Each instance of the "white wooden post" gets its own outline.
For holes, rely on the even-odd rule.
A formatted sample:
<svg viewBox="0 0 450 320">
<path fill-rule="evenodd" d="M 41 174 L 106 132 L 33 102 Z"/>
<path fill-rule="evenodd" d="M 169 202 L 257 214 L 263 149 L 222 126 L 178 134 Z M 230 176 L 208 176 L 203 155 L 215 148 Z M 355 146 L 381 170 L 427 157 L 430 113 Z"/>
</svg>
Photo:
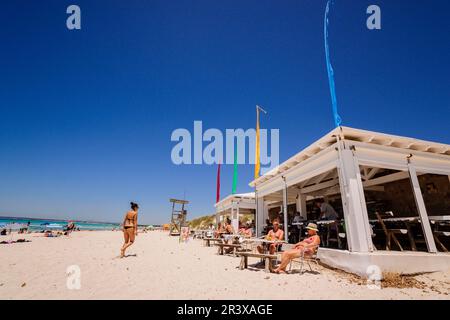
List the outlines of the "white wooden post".
<svg viewBox="0 0 450 320">
<path fill-rule="evenodd" d="M 299 192 L 297 196 L 296 203 L 296 209 L 305 220 L 307 219 L 307 214 L 306 199 L 306 195 L 303 194 Z"/>
<path fill-rule="evenodd" d="M 346 234 L 349 251 L 356 252 L 368 252 L 373 251 L 373 244 L 371 238 L 370 228 L 362 183 L 358 164 L 351 150 L 347 149 L 343 149 L 341 144 L 339 152 L 339 165 L 338 172 L 341 192 L 341 196 L 343 204 L 346 229 Z"/>
<path fill-rule="evenodd" d="M 429 252 L 436 253 L 437 251 L 433 235 L 425 205 L 417 176 L 416 168 L 411 163 L 408 157 L 408 169 L 411 183 L 416 203 L 417 209 L 418 209 L 422 227 L 427 246 Z"/>
<path fill-rule="evenodd" d="M 238 231 L 239 226 L 238 215 L 238 210 L 237 203 L 233 202 L 232 204 L 231 211 L 231 216 L 232 226 L 235 233 L 239 232 Z"/>
<path fill-rule="evenodd" d="M 257 197 L 257 193 L 255 193 L 256 201 L 256 233 L 258 237 L 262 235 L 262 233 L 264 226 L 265 221 L 264 214 L 265 209 L 263 197 Z"/>
<path fill-rule="evenodd" d="M 236 215 L 237 227 L 235 230 L 235 233 L 238 233 L 239 231 L 239 223 L 240 219 L 239 206 L 239 202 L 237 205 Z"/>
<path fill-rule="evenodd" d="M 284 180 L 283 197 L 283 205 L 284 223 L 283 222 L 284 229 L 284 233 L 285 241 L 288 242 L 288 212 L 287 214 L 288 206 L 288 201 L 287 186 Z"/>
</svg>

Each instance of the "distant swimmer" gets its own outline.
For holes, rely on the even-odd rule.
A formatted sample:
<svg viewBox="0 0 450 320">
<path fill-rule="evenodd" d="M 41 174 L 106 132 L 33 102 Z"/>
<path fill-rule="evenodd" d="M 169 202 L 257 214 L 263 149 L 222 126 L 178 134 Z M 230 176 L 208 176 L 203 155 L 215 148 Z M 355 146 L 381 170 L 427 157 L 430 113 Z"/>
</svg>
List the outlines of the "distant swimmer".
<svg viewBox="0 0 450 320">
<path fill-rule="evenodd" d="M 137 230 L 138 224 L 137 220 L 139 205 L 131 201 L 131 210 L 127 212 L 124 218 L 123 225 L 124 240 L 124 244 L 121 249 L 120 258 L 124 258 L 126 249 L 131 246 L 134 242 L 135 238 L 137 235 Z"/>
</svg>

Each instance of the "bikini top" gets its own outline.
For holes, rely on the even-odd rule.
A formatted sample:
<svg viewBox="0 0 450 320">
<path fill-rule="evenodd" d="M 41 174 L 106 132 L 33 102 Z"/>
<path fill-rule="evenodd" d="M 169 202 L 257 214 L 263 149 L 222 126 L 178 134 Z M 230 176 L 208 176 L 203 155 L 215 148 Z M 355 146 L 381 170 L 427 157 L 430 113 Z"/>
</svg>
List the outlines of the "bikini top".
<svg viewBox="0 0 450 320">
<path fill-rule="evenodd" d="M 308 238 L 303 240 L 305 242 L 308 244 L 309 244 L 313 243 L 316 237 L 317 236 L 313 236 Z"/>
</svg>

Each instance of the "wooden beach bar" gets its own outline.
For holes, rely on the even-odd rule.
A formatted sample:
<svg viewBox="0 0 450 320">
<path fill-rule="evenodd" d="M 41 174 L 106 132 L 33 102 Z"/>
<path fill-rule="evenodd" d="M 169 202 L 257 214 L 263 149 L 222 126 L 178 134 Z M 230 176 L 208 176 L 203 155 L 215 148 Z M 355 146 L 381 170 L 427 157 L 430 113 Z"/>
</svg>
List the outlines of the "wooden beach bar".
<svg viewBox="0 0 450 320">
<path fill-rule="evenodd" d="M 255 214 L 256 205 L 254 192 L 250 192 L 252 193 L 234 194 L 229 195 L 215 204 L 216 212 L 216 222 L 220 222 L 223 217 L 229 217 L 234 230 L 239 230 L 239 220 L 241 215 L 246 214 Z"/>
<path fill-rule="evenodd" d="M 258 236 L 262 236 L 266 220 L 271 218 L 270 208 L 275 204 L 280 205 L 287 238 L 293 216 L 297 211 L 304 221 L 314 221 L 320 226 L 322 243 L 317 255 L 322 263 L 364 276 L 368 275 L 374 267 L 382 272 L 387 271 L 407 274 L 446 270 L 450 268 L 450 184 L 450 145 L 346 127 L 338 127 L 272 170 L 248 184 L 255 189 L 254 200 L 256 204 L 256 231 Z M 324 221 L 319 217 L 321 210 L 315 203 L 318 198 L 332 206 L 338 215 L 336 219 Z M 229 197 L 216 205 L 216 212 L 223 212 L 227 208 L 233 213 L 239 210 Z"/>
</svg>

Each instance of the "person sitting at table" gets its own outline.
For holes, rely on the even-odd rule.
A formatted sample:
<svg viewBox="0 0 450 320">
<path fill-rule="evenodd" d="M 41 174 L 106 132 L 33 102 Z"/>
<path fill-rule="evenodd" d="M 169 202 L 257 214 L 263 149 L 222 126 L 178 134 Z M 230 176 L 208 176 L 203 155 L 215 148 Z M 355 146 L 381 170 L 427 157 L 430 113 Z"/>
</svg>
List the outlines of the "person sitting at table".
<svg viewBox="0 0 450 320">
<path fill-rule="evenodd" d="M 302 226 L 299 224 L 305 220 L 301 215 L 300 212 L 296 211 L 295 215 L 292 222 L 293 224 L 293 236 L 295 240 L 294 241 L 295 243 L 299 241 L 300 239 L 302 227 Z"/>
<path fill-rule="evenodd" d="M 309 237 L 298 243 L 294 245 L 293 249 L 283 252 L 281 256 L 281 262 L 279 266 L 273 271 L 276 273 L 286 273 L 286 268 L 292 259 L 299 258 L 303 254 L 308 256 L 312 256 L 317 250 L 320 244 L 320 238 L 317 232 L 318 232 L 317 225 L 313 223 L 309 223 L 306 228 L 308 231 L 308 235 Z"/>
<path fill-rule="evenodd" d="M 274 219 L 272 223 L 273 227 L 273 229 L 269 231 L 265 239 L 271 241 L 282 241 L 284 238 L 284 231 L 280 228 L 280 224 L 278 219 Z M 274 254 L 277 249 L 280 250 L 281 246 L 281 244 L 274 243 L 270 243 L 269 248 L 269 252 L 270 254 Z M 263 253 L 264 251 L 264 244 L 257 246 L 257 249 L 259 253 Z"/>
<path fill-rule="evenodd" d="M 225 230 L 222 223 L 220 222 L 218 222 L 217 228 L 215 232 L 214 233 L 215 238 L 219 238 L 225 231 Z"/>
<path fill-rule="evenodd" d="M 335 210 L 329 203 L 325 202 L 323 198 L 315 200 L 315 204 L 320 210 L 320 215 L 319 219 L 322 220 L 334 220 L 338 219 L 338 215 Z"/>
<path fill-rule="evenodd" d="M 249 238 L 252 237 L 252 231 L 251 224 L 252 223 L 248 222 L 240 228 L 239 233 L 241 235 L 245 237 L 245 238 Z"/>
<path fill-rule="evenodd" d="M 234 232 L 233 228 L 231 224 L 231 220 L 229 219 L 228 218 L 225 222 L 225 226 L 224 230 L 226 234 L 233 234 Z"/>
</svg>

